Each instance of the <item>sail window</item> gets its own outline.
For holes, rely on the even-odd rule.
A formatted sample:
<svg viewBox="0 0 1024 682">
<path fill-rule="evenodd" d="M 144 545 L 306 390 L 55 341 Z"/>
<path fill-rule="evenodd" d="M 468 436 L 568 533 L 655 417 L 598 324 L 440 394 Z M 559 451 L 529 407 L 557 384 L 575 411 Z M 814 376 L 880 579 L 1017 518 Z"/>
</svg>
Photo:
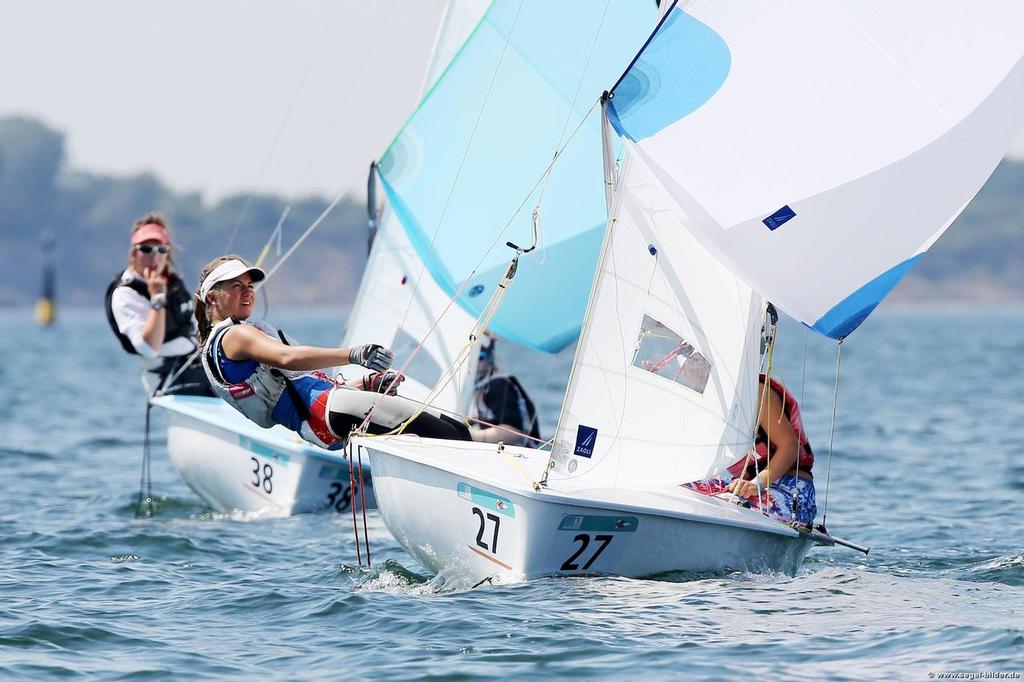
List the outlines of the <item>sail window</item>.
<svg viewBox="0 0 1024 682">
<path fill-rule="evenodd" d="M 419 353 L 415 353 L 419 343 L 415 338 L 403 329 L 399 329 L 396 333 L 391 349 L 395 355 L 394 367 L 404 367 L 404 373 L 428 387 L 434 385 L 440 380 L 443 370 L 436 360 L 432 357 L 426 349 L 421 349 Z M 405 362 L 413 355 L 411 362 L 406 367 Z"/>
<path fill-rule="evenodd" d="M 633 366 L 673 381 L 703 395 L 711 370 L 711 363 L 689 342 L 660 322 L 645 313 L 632 363 Z"/>
</svg>

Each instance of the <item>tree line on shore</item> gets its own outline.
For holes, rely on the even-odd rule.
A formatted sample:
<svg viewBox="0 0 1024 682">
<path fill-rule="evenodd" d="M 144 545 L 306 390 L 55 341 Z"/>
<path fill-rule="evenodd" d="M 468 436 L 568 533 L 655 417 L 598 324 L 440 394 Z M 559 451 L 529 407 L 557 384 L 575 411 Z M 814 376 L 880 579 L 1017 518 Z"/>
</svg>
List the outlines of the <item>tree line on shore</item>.
<svg viewBox="0 0 1024 682">
<path fill-rule="evenodd" d="M 59 301 L 66 305 L 100 305 L 107 283 L 126 266 L 132 222 L 150 211 L 159 211 L 169 220 L 177 250 L 174 257 L 188 285 L 193 288 L 201 266 L 225 251 L 232 231 L 238 232 L 230 251 L 255 259 L 281 217 L 287 200 L 269 193 L 235 194 L 210 203 L 198 192 L 175 192 L 150 173 L 115 178 L 71 167 L 66 158 L 64 135 L 36 120 L 18 117 L 0 120 L 0 306 L 31 305 L 39 293 L 43 257 L 41 243 L 47 234 L 55 238 Z M 341 202 L 276 276 L 271 293 L 280 302 L 340 305 L 350 303 L 359 280 L 366 253 L 365 208 L 353 202 Z M 311 196 L 292 201 L 283 230 L 283 245 L 286 249 L 330 204 L 325 197 Z"/>
<path fill-rule="evenodd" d="M 98 305 L 108 281 L 124 268 L 131 225 L 136 218 L 154 209 L 169 218 L 176 243 L 182 248 L 175 256 L 190 287 L 202 264 L 225 251 L 230 234 L 238 228 L 232 251 L 251 258 L 257 255 L 280 219 L 286 199 L 267 193 L 240 193 L 209 203 L 197 192 L 175 192 L 150 173 L 115 177 L 69 167 L 63 134 L 32 118 L 0 118 L 0 306 L 29 305 L 38 296 L 42 265 L 41 240 L 47 233 L 55 237 L 59 287 L 58 300 L 71 305 Z M 1024 162 L 1004 160 L 978 196 L 894 293 L 894 298 L 997 302 L 1024 300 Z M 352 302 L 366 256 L 365 210 L 361 204 L 343 201 L 276 277 L 272 293 L 277 301 L 299 304 L 346 306 Z M 283 228 L 285 248 L 328 207 L 328 199 L 311 195 L 293 202 Z"/>
</svg>

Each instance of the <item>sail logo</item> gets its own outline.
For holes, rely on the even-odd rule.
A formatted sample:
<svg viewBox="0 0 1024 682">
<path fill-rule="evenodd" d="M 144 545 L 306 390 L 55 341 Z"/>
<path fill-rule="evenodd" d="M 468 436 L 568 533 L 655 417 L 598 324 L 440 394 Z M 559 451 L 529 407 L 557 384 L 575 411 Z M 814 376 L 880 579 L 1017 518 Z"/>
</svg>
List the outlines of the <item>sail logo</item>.
<svg viewBox="0 0 1024 682">
<path fill-rule="evenodd" d="M 589 458 L 592 456 L 598 429 L 580 424 L 578 428 L 575 444 L 574 453 L 576 455 Z"/>
<path fill-rule="evenodd" d="M 762 221 L 771 231 L 773 231 L 797 215 L 788 205 L 785 205 Z"/>
</svg>

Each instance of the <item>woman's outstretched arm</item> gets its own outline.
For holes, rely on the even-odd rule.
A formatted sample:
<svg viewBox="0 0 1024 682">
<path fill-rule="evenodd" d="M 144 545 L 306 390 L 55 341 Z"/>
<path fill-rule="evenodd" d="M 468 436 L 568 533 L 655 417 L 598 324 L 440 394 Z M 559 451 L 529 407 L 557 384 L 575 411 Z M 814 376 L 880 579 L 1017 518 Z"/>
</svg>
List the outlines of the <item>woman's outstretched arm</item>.
<svg viewBox="0 0 1024 682">
<path fill-rule="evenodd" d="M 300 371 L 320 369 L 342 365 L 352 364 L 360 358 L 353 358 L 355 349 L 343 348 L 326 348 L 302 345 L 286 345 L 251 326 L 235 326 L 225 333 L 221 341 L 222 349 L 229 359 L 238 361 L 255 360 L 277 368 Z"/>
</svg>

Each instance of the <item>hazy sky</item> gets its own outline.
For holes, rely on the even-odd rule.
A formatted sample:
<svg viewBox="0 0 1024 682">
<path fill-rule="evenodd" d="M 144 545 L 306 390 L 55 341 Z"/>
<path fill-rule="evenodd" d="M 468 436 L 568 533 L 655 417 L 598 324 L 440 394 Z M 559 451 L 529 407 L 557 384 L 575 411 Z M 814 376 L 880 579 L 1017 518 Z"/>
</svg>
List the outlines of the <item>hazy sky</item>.
<svg viewBox="0 0 1024 682">
<path fill-rule="evenodd" d="M 369 161 L 379 156 L 415 106 L 441 13 L 442 0 L 303 0 L 299 3 L 262 0 L 176 0 L 163 2 L 135 0 L 0 0 L 0 116 L 31 115 L 64 132 L 71 164 L 85 170 L 115 174 L 151 171 L 177 190 L 200 190 L 212 197 L 250 186 L 291 195 L 318 192 L 334 195 L 344 186 L 364 186 Z"/>
<path fill-rule="evenodd" d="M 152 171 L 177 190 L 199 190 L 214 197 L 243 188 L 258 188 L 290 195 L 316 192 L 334 195 L 342 188 L 363 186 L 369 160 L 378 157 L 415 105 L 427 57 L 434 40 L 443 0 L 304 0 L 293 2 L 262 0 L 0 0 L 0 116 L 20 114 L 38 117 L 66 133 L 70 162 L 80 169 L 113 174 Z M 1024 157 L 1024 134 L 1017 139 L 1013 153 Z"/>
</svg>

